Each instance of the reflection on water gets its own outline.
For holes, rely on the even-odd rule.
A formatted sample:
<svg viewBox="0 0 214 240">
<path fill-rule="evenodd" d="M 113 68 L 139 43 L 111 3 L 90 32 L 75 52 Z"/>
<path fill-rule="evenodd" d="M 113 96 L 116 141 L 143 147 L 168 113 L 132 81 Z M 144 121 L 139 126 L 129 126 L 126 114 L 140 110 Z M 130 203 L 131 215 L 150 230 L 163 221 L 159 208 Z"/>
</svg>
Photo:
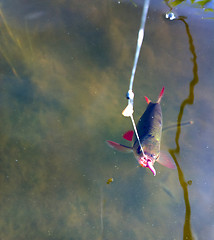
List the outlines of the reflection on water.
<svg viewBox="0 0 214 240">
<path fill-rule="evenodd" d="M 182 170 L 176 157 L 176 154 L 179 154 L 180 151 L 179 140 L 181 132 L 181 128 L 177 127 L 176 135 L 175 139 L 176 147 L 175 149 L 169 149 L 169 151 L 173 158 L 176 164 L 178 172 L 179 177 L 179 181 L 183 190 L 184 194 L 184 198 L 186 209 L 185 219 L 184 226 L 183 235 L 183 239 L 194 239 L 192 235 L 191 226 L 191 210 L 189 198 L 188 187 L 188 182 L 185 181 L 185 178 Z M 197 57 L 192 37 L 187 23 L 183 17 L 181 17 L 177 19 L 181 21 L 185 24 L 185 26 L 189 41 L 189 48 L 192 55 L 193 69 L 193 79 L 190 83 L 189 90 L 189 95 L 182 103 L 180 107 L 180 109 L 177 121 L 177 125 L 180 126 L 181 124 L 184 111 L 184 109 L 188 104 L 192 105 L 194 101 L 194 89 L 195 85 L 199 82 L 198 74 Z"/>
<path fill-rule="evenodd" d="M 164 85 L 167 89 L 163 101 L 164 124 L 169 127 L 180 110 L 178 122 L 194 120 L 194 125 L 177 130 L 176 139 L 176 151 L 172 147 L 175 132 L 170 128 L 163 136 L 163 142 L 174 154 L 178 169 L 189 181 L 183 179 L 185 203 L 176 173 L 157 165 L 158 173 L 157 178 L 138 167 L 132 155 L 126 155 L 110 151 L 104 141 L 114 136 L 115 141 L 119 140 L 123 132 L 131 128 L 130 121 L 123 118 L 120 114 L 126 103 L 125 95 L 132 66 L 141 11 L 131 3 L 100 1 L 40 1 L 35 2 L 10 0 L 2 2 L 0 17 L 0 135 L 0 206 L 1 210 L 0 225 L 0 239 L 7 239 L 140 239 L 150 240 L 165 239 L 182 239 L 184 233 L 191 237 L 189 202 L 191 206 L 191 223 L 193 231 L 200 237 L 204 236 L 205 226 L 198 225 L 198 202 L 211 208 L 212 191 L 209 190 L 212 175 L 204 174 L 206 168 L 201 166 L 197 151 L 189 144 L 199 139 L 197 131 L 206 132 L 206 138 L 213 139 L 213 133 L 210 125 L 202 121 L 197 114 L 207 109 L 207 105 L 202 109 L 196 102 L 188 110 L 187 105 L 193 103 L 193 96 L 204 102 L 210 101 L 213 84 L 209 79 L 213 72 L 208 72 L 202 60 L 206 51 L 206 62 L 213 62 L 206 45 L 213 49 L 213 45 L 207 45 L 211 38 L 207 38 L 203 49 L 197 57 L 198 67 L 203 66 L 199 72 L 203 77 L 203 87 L 206 94 L 193 93 L 195 78 L 190 84 L 190 96 L 179 106 L 180 99 L 186 98 L 182 87 L 187 85 L 192 66 L 189 62 L 188 46 L 185 31 L 179 20 L 172 24 L 162 18 L 168 7 L 158 1 L 156 7 L 151 7 L 146 28 L 145 38 L 135 80 L 135 101 L 136 118 L 142 114 L 146 106 L 143 95 L 148 95 L 155 98 L 157 90 Z M 194 41 L 198 52 L 201 48 L 201 31 L 190 15 L 191 32 L 195 36 Z M 206 232 L 211 233 L 213 218 L 206 207 L 201 215 L 206 221 Z M 202 197 L 196 194 L 203 191 L 205 176 L 207 193 L 203 192 Z M 194 159 L 194 165 L 189 168 L 190 161 L 186 161 L 187 154 L 190 159 Z M 208 149 L 201 149 L 200 154 L 213 150 L 212 146 Z M 212 121 L 213 108 L 207 116 Z M 185 228 L 183 232 L 185 205 L 186 209 Z M 197 176 L 202 176 L 198 185 Z M 210 168 L 214 166 L 210 160 Z"/>
</svg>

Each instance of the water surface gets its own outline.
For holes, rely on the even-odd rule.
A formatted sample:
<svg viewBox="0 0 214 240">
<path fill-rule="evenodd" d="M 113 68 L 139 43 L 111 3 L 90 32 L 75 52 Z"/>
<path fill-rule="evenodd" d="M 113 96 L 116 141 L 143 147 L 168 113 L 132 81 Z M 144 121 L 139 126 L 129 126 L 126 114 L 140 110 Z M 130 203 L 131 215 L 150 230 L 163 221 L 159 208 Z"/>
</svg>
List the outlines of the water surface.
<svg viewBox="0 0 214 240">
<path fill-rule="evenodd" d="M 141 239 L 150 240 L 209 239 L 214 235 L 213 199 L 214 193 L 212 184 L 214 180 L 213 142 L 214 134 L 213 80 L 214 20 L 202 19 L 204 12 L 186 5 L 179 6 L 175 9 L 178 16 L 184 16 L 175 21 L 168 21 L 163 17 L 169 9 L 166 4 L 152 2 L 147 19 L 145 37 L 134 84 L 135 100 L 135 118 L 137 121 L 146 108 L 145 95 L 155 101 L 162 87 L 166 88 L 162 106 L 165 128 L 180 121 L 194 121 L 193 125 L 168 130 L 163 133 L 162 149 L 170 151 L 176 161 L 178 170 L 170 170 L 156 164 L 157 176 L 153 177 L 150 171 L 138 167 L 134 156 L 115 152 L 104 143 L 107 139 L 123 143 L 122 134 L 131 128 L 131 121 L 121 116 L 121 112 L 127 104 L 125 97 L 128 88 L 142 9 L 139 3 L 136 8 L 131 2 L 101 1 L 36 1 L 1 1 L 0 30 L 0 141 L 0 206 L 1 210 L 0 225 L 0 239 L 15 239 Z M 109 178 L 115 179 L 110 184 L 106 184 Z"/>
</svg>

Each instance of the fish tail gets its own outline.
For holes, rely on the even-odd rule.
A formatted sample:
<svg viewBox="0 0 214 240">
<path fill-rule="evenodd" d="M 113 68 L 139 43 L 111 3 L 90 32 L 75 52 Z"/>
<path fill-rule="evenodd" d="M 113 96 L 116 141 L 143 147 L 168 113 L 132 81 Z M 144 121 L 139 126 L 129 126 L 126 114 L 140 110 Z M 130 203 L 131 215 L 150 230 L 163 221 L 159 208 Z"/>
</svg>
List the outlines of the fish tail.
<svg viewBox="0 0 214 240">
<path fill-rule="evenodd" d="M 148 97 L 144 96 L 147 103 L 148 105 L 151 101 Z"/>
<path fill-rule="evenodd" d="M 164 92 L 164 89 L 166 88 L 163 87 L 159 95 L 159 97 L 157 103 L 161 103 L 160 102 L 163 96 Z"/>
</svg>

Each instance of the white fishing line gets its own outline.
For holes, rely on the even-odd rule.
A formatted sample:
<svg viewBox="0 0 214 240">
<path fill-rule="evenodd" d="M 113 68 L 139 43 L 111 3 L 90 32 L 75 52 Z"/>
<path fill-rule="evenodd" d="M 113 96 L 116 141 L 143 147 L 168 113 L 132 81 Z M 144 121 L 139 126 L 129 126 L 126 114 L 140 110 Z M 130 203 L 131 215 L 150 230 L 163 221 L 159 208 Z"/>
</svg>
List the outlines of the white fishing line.
<svg viewBox="0 0 214 240">
<path fill-rule="evenodd" d="M 140 28 L 138 33 L 138 37 L 136 50 L 134 62 L 132 70 L 132 72 L 130 80 L 129 90 L 131 90 L 132 91 L 134 79 L 137 65 L 140 52 L 142 44 L 144 37 L 144 32 L 146 19 L 150 2 L 150 0 L 145 0 L 144 5 L 142 12 L 141 23 Z"/>
<path fill-rule="evenodd" d="M 137 130 L 136 125 L 132 114 L 130 117 L 133 125 L 136 136 L 139 143 L 139 145 L 141 149 L 143 156 L 145 156 L 144 151 L 140 142 L 140 140 Z"/>
<path fill-rule="evenodd" d="M 150 0 L 145 0 L 144 5 L 142 12 L 141 23 L 140 28 L 138 33 L 138 37 L 136 50 L 135 55 L 134 62 L 131 75 L 129 89 L 127 93 L 128 104 L 126 108 L 123 110 L 122 114 L 126 117 L 130 117 L 132 122 L 135 133 L 136 136 L 142 151 L 143 156 L 145 156 L 140 140 L 137 130 L 136 125 L 133 116 L 134 109 L 133 111 L 134 99 L 134 94 L 132 90 L 133 88 L 133 84 L 136 70 L 140 52 L 142 44 L 144 37 L 144 32 L 146 19 L 150 2 Z"/>
</svg>

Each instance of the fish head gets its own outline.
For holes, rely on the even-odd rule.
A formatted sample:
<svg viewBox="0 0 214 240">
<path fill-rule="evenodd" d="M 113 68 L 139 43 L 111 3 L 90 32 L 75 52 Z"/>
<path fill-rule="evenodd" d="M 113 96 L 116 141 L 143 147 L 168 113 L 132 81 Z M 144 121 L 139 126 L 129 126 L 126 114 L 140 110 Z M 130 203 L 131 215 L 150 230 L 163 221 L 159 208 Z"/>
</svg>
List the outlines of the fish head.
<svg viewBox="0 0 214 240">
<path fill-rule="evenodd" d="M 143 156 L 139 157 L 138 162 L 142 167 L 149 168 L 152 172 L 154 176 L 156 175 L 156 171 L 153 165 L 155 161 L 152 157 L 145 154 Z"/>
</svg>

